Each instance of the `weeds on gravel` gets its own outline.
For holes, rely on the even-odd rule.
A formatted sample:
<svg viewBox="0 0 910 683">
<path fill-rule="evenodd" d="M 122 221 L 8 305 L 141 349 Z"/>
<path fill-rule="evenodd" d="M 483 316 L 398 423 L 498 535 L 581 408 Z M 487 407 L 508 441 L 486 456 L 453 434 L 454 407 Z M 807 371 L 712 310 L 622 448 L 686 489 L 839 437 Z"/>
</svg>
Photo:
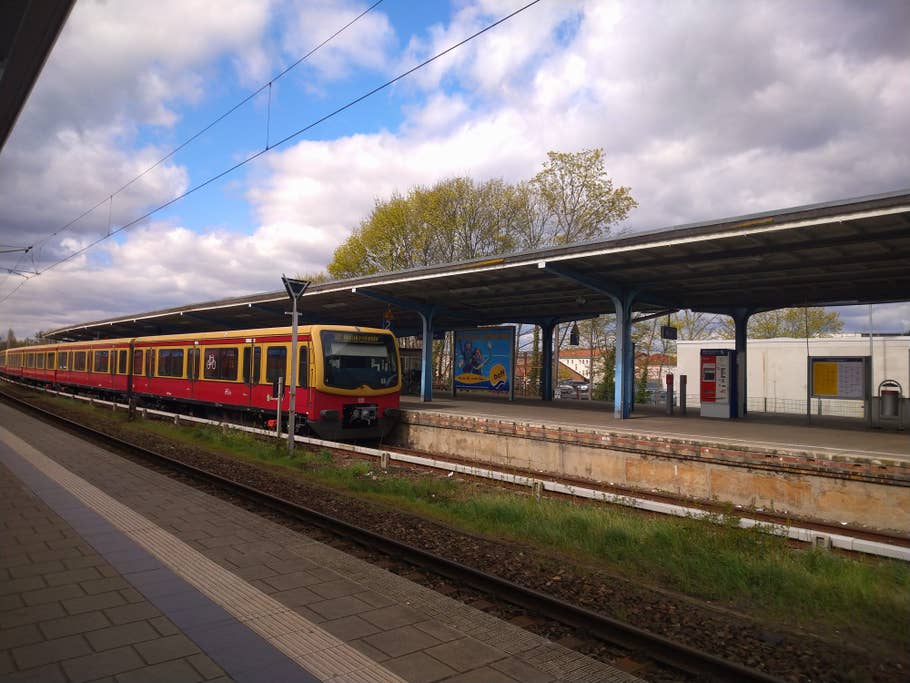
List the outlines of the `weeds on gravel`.
<svg viewBox="0 0 910 683">
<path fill-rule="evenodd" d="M 833 628 L 847 630 L 857 626 L 891 640 L 907 640 L 910 617 L 910 567 L 896 561 L 861 561 L 820 550 L 793 550 L 784 539 L 755 529 L 739 529 L 732 517 L 716 523 L 693 519 L 648 517 L 611 506 L 599 507 L 505 495 L 489 495 L 446 503 L 447 512 L 475 531 L 527 541 L 574 556 L 585 562 L 596 562 L 628 576 L 686 594 L 805 623 L 823 621 Z"/>
<path fill-rule="evenodd" d="M 173 426 L 158 422 L 148 422 L 148 426 L 169 436 L 249 459 L 300 470 L 310 479 L 326 485 L 404 505 L 418 501 L 432 502 L 449 498 L 456 489 L 455 483 L 450 480 L 426 477 L 415 480 L 391 476 L 380 471 L 367 462 L 357 461 L 343 465 L 334 465 L 332 454 L 326 450 L 314 451 L 298 446 L 292 455 L 288 455 L 285 441 L 266 441 L 254 435 L 229 429 L 225 430 L 207 425 L 188 426 L 175 430 Z"/>
</svg>

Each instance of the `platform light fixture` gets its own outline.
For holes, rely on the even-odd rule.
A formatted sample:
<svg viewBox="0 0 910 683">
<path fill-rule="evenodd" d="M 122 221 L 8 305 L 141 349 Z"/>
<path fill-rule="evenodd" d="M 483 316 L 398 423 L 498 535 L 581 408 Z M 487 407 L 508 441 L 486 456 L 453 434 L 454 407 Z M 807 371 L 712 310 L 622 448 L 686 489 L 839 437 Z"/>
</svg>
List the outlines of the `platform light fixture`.
<svg viewBox="0 0 910 683">
<path fill-rule="evenodd" d="M 288 454 L 292 455 L 294 448 L 294 438 L 296 426 L 296 401 L 298 342 L 298 314 L 297 307 L 298 301 L 305 291 L 310 283 L 309 281 L 289 278 L 282 274 L 282 282 L 292 302 L 292 327 L 290 379 L 288 429 Z M 280 406 L 280 394 L 279 396 L 279 408 Z"/>
</svg>

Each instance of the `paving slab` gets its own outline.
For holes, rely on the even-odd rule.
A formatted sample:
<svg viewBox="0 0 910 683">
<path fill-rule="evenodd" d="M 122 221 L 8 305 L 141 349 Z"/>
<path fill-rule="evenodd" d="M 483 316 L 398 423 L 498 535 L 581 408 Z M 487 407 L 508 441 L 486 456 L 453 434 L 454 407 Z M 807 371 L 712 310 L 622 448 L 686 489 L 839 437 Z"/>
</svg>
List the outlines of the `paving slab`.
<svg viewBox="0 0 910 683">
<path fill-rule="evenodd" d="M 0 485 L 53 501 L 46 507 L 32 499 L 35 514 L 52 520 L 39 542 L 26 535 L 16 549 L 14 568 L 44 564 L 38 574 L 3 580 L 38 579 L 26 588 L 17 585 L 8 596 L 74 585 L 84 594 L 39 605 L 12 605 L 0 615 L 0 628 L 19 629 L 23 648 L 65 638 L 72 654 L 54 665 L 71 680 L 169 680 L 345 680 L 384 683 L 439 680 L 454 676 L 474 676 L 463 680 L 520 680 L 635 681 L 639 679 L 300 534 L 25 417 L 7 420 L 9 408 L 0 404 L 0 441 Z M 35 672 L 45 666 L 39 647 L 30 651 Z M 584 673 L 566 678 L 566 670 Z"/>
</svg>

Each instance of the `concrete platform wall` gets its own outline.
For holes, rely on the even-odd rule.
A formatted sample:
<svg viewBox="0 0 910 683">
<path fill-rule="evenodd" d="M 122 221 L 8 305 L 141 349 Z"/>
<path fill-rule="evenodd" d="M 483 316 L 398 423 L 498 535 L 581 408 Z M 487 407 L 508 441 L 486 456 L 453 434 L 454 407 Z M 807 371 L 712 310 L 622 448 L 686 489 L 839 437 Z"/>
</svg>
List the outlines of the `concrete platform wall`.
<svg viewBox="0 0 910 683">
<path fill-rule="evenodd" d="M 538 475 L 564 476 L 593 483 L 646 492 L 656 491 L 685 497 L 785 513 L 801 518 L 859 525 L 910 533 L 910 464 L 899 460 L 875 460 L 837 456 L 827 458 L 816 453 L 778 448 L 752 448 L 666 436 L 569 428 L 423 412 L 406 412 L 394 436 L 397 445 L 429 453 L 450 456 Z"/>
</svg>

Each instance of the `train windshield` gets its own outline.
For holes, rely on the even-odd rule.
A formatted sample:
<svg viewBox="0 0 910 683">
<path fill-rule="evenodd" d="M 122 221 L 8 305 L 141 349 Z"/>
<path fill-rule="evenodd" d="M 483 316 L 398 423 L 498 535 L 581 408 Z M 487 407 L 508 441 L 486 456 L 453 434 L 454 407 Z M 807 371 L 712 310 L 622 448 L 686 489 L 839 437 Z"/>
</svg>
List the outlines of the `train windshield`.
<svg viewBox="0 0 910 683">
<path fill-rule="evenodd" d="M 326 386 L 344 389 L 357 389 L 363 387 L 374 389 L 383 389 L 396 386 L 398 382 L 398 367 L 394 339 L 391 335 L 367 332 L 337 331 L 324 330 L 320 333 L 324 356 L 324 382 Z"/>
</svg>

